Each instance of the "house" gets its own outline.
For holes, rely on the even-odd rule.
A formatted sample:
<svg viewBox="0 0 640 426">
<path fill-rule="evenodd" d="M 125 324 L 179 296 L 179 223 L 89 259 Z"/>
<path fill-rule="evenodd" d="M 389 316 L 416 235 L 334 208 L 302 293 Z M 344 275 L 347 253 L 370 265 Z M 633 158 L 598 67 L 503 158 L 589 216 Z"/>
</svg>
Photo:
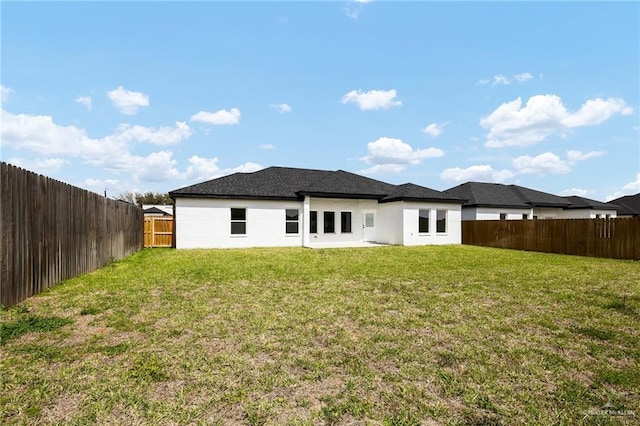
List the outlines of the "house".
<svg viewBox="0 0 640 426">
<path fill-rule="evenodd" d="M 579 196 L 567 196 L 562 198 L 566 198 L 571 204 L 569 207 L 565 208 L 562 217 L 565 218 L 614 218 L 618 216 L 618 206 Z"/>
<path fill-rule="evenodd" d="M 341 170 L 334 171 L 279 167 L 271 167 L 252 173 L 237 173 L 168 192 L 175 203 L 175 244 L 177 248 L 213 248 L 281 246 L 326 247 L 356 246 L 374 243 L 408 245 L 461 244 L 461 207 L 464 200 L 446 193 L 413 184 L 394 185 Z"/>
<path fill-rule="evenodd" d="M 552 194 L 516 185 L 508 185 L 496 183 L 468 182 L 444 191 L 454 196 L 468 200 L 462 206 L 462 220 L 515 220 L 530 219 L 615 217 L 616 211 L 604 203 L 582 197 L 562 197 Z"/>
<path fill-rule="evenodd" d="M 612 200 L 607 203 L 618 207 L 618 211 L 617 213 L 619 217 L 640 217 L 640 193 L 637 194 L 625 196 Z"/>
<path fill-rule="evenodd" d="M 142 206 L 145 217 L 167 217 L 173 215 L 173 205 L 144 205 Z"/>
</svg>

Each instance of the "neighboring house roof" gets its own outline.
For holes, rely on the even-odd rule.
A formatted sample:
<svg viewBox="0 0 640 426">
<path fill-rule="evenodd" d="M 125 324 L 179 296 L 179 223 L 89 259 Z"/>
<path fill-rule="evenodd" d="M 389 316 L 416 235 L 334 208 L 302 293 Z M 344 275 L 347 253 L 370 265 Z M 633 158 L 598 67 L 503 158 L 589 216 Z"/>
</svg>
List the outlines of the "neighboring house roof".
<svg viewBox="0 0 640 426">
<path fill-rule="evenodd" d="M 567 209 L 590 209 L 607 210 L 611 210 L 615 211 L 619 209 L 619 207 L 615 205 L 602 202 L 584 197 L 578 196 L 566 196 L 562 198 L 566 198 L 571 204 Z"/>
<path fill-rule="evenodd" d="M 142 207 L 144 213 L 161 214 L 159 213 L 173 215 L 173 205 L 169 205 L 143 204 Z"/>
<path fill-rule="evenodd" d="M 449 194 L 412 184 L 394 185 L 341 170 L 333 171 L 280 167 L 270 167 L 253 173 L 238 173 L 189 186 L 169 192 L 171 198 L 182 197 L 228 198 L 258 199 L 303 200 L 305 195 L 332 198 L 344 198 L 375 199 L 381 202 L 405 200 L 432 201 L 448 201 L 462 204 L 464 200 Z"/>
<path fill-rule="evenodd" d="M 567 208 L 572 204 L 569 201 L 562 197 L 536 190 L 516 185 L 508 185 L 519 194 L 522 200 L 526 203 L 534 207 L 552 207 Z"/>
<path fill-rule="evenodd" d="M 469 200 L 463 206 L 474 207 L 525 208 L 529 209 L 533 207 L 554 207 L 566 209 L 575 208 L 595 208 L 612 210 L 611 206 L 608 206 L 604 203 L 582 197 L 562 197 L 552 194 L 517 185 L 507 185 L 496 183 L 468 182 L 449 189 L 444 191 L 456 196 Z"/>
<path fill-rule="evenodd" d="M 168 213 L 165 211 L 157 207 L 152 207 L 143 210 L 144 214 L 155 214 L 168 215 L 171 213 Z"/>
<path fill-rule="evenodd" d="M 468 182 L 446 190 L 445 192 L 461 198 L 469 200 L 463 206 L 486 207 L 495 207 L 516 208 L 529 209 L 533 206 L 526 203 L 519 194 L 519 193 L 513 190 L 512 186 L 495 183 L 472 182 Z"/>
<path fill-rule="evenodd" d="M 622 215 L 629 216 L 640 216 L 640 193 L 637 194 L 625 196 L 609 201 L 607 204 L 618 206 L 617 213 L 618 216 Z"/>
</svg>

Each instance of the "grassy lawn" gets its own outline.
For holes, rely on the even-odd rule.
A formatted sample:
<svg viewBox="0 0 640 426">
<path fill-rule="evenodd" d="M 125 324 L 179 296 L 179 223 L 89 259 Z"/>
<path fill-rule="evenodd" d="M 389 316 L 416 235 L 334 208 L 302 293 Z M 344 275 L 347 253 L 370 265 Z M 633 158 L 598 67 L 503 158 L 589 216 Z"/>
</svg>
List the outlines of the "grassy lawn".
<svg viewBox="0 0 640 426">
<path fill-rule="evenodd" d="M 15 307 L 0 310 L 0 424 L 386 424 L 637 424 L 640 420 L 640 263 L 462 246 L 449 247 L 389 247 L 354 249 L 269 249 L 193 251 L 147 250 L 90 274 L 68 281 Z"/>
</svg>

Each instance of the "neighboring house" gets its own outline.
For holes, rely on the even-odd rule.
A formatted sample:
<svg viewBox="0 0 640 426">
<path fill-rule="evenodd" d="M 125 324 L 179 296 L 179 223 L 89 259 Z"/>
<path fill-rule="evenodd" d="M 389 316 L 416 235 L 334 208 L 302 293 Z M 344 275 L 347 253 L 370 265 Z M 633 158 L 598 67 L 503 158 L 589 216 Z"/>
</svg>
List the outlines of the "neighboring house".
<svg viewBox="0 0 640 426">
<path fill-rule="evenodd" d="M 154 216 L 152 217 L 156 217 L 173 216 L 173 205 L 144 205 L 142 206 L 145 217 Z"/>
<path fill-rule="evenodd" d="M 639 194 L 624 196 L 610 201 L 607 203 L 618 207 L 618 211 L 617 213 L 618 217 L 640 217 L 640 192 Z"/>
<path fill-rule="evenodd" d="M 517 185 L 507 185 L 496 183 L 468 182 L 444 191 L 454 196 L 468 200 L 462 206 L 462 220 L 508 220 L 531 219 L 615 217 L 616 213 L 610 206 L 600 202 L 581 197 L 562 197 Z"/>
<path fill-rule="evenodd" d="M 286 246 L 325 247 L 355 246 L 373 243 L 406 245 L 461 244 L 461 205 L 464 200 L 448 194 L 413 184 L 394 185 L 340 170 L 332 171 L 277 167 L 270 167 L 253 173 L 238 173 L 175 190 L 168 193 L 175 203 L 176 248 L 208 248 Z"/>
<path fill-rule="evenodd" d="M 565 198 L 572 204 L 563 211 L 562 218 L 614 218 L 618 216 L 617 210 L 620 208 L 618 206 L 579 196 L 566 196 Z"/>
</svg>

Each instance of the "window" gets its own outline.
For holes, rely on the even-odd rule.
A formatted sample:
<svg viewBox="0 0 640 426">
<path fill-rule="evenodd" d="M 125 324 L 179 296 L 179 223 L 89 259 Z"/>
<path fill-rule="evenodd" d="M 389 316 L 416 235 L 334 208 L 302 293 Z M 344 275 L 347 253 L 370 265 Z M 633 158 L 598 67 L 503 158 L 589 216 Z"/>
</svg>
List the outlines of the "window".
<svg viewBox="0 0 640 426">
<path fill-rule="evenodd" d="M 436 213 L 436 232 L 439 233 L 445 233 L 447 230 L 447 211 L 445 210 L 437 210 Z"/>
<path fill-rule="evenodd" d="M 325 211 L 324 214 L 324 233 L 335 233 L 335 212 L 331 212 Z"/>
<path fill-rule="evenodd" d="M 231 235 L 246 235 L 246 208 L 231 208 Z"/>
<path fill-rule="evenodd" d="M 374 227 L 374 213 L 365 213 L 365 227 L 370 228 Z"/>
<path fill-rule="evenodd" d="M 507 214 L 505 213 L 500 213 L 500 220 L 506 220 L 507 218 Z"/>
<path fill-rule="evenodd" d="M 299 234 L 299 210 L 295 209 L 286 209 L 286 215 L 285 222 L 286 234 Z"/>
<path fill-rule="evenodd" d="M 430 210 L 421 210 L 423 209 L 419 210 L 419 233 L 429 233 L 429 224 Z"/>
<path fill-rule="evenodd" d="M 318 218 L 317 211 L 310 211 L 310 233 L 318 233 Z"/>
<path fill-rule="evenodd" d="M 522 213 L 522 218 L 523 220 L 527 220 L 528 218 L 528 214 L 524 213 L 523 215 Z"/>
<path fill-rule="evenodd" d="M 352 217 L 351 212 L 341 212 L 341 233 L 351 233 L 352 231 Z"/>
</svg>

